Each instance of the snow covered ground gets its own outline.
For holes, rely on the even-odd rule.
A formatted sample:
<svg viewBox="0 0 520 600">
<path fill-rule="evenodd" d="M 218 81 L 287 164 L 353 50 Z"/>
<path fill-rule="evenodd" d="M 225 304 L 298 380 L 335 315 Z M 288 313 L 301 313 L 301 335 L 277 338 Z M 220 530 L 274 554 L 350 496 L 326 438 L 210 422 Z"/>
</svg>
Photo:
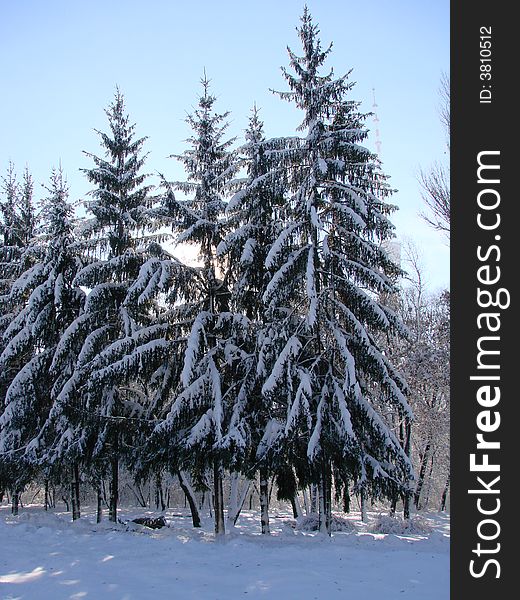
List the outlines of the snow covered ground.
<svg viewBox="0 0 520 600">
<path fill-rule="evenodd" d="M 237 599 L 328 600 L 355 598 L 359 600 L 447 600 L 449 596 L 449 516 L 430 513 L 424 517 L 433 530 L 427 534 L 387 535 L 371 533 L 355 513 L 350 516 L 355 526 L 354 532 L 334 534 L 331 540 L 319 534 L 302 532 L 293 529 L 289 515 L 274 512 L 271 519 L 272 536 L 260 536 L 258 513 L 243 511 L 235 529 L 221 542 L 215 542 L 212 533 L 212 521 L 206 518 L 200 530 L 193 530 L 188 514 L 180 509 L 165 512 L 168 528 L 153 530 L 136 525 L 95 524 L 92 513 L 85 511 L 80 521 L 70 523 L 70 513 L 45 513 L 40 506 L 25 507 L 18 517 L 11 517 L 8 506 L 0 506 L 0 599 L 51 600 L 71 599 L 104 600 L 233 600 Z M 124 520 L 153 513 L 122 510 L 120 516 Z M 371 514 L 372 524 L 377 515 Z"/>
</svg>

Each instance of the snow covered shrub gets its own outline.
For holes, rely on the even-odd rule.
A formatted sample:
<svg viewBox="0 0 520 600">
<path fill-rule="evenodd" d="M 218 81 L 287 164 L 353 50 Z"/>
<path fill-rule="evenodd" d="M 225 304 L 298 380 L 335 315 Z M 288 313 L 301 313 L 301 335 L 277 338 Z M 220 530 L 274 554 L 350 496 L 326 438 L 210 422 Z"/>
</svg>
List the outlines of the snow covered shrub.
<svg viewBox="0 0 520 600">
<path fill-rule="evenodd" d="M 304 532 L 319 531 L 319 516 L 316 512 L 309 515 L 301 517 L 296 520 L 296 529 Z M 351 521 L 335 515 L 332 515 L 331 530 L 335 532 L 353 532 L 355 528 Z"/>
<path fill-rule="evenodd" d="M 380 514 L 373 523 L 369 526 L 369 530 L 371 533 L 403 535 L 408 534 L 427 534 L 431 533 L 432 529 L 425 519 L 419 516 L 416 516 L 406 520 L 399 517 Z"/>
</svg>

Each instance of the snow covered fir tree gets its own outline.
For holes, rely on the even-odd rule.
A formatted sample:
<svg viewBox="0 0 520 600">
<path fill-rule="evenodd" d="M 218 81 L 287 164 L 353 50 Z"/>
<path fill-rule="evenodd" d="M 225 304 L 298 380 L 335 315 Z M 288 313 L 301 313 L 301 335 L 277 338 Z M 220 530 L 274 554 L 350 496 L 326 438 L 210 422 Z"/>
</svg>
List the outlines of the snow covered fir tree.
<svg viewBox="0 0 520 600">
<path fill-rule="evenodd" d="M 172 399 L 172 405 L 164 421 L 155 429 L 162 437 L 165 432 L 185 457 L 183 461 L 198 471 L 202 462 L 205 468 L 210 464 L 212 470 L 216 536 L 224 533 L 223 461 L 227 443 L 225 426 L 234 405 L 239 399 L 229 392 L 238 384 L 233 379 L 241 370 L 234 365 L 241 355 L 234 356 L 238 341 L 233 336 L 241 336 L 242 321 L 227 311 L 229 293 L 220 277 L 216 250 L 222 236 L 225 191 L 237 168 L 234 153 L 229 149 L 234 140 L 223 139 L 228 113 L 218 114 L 213 108 L 216 98 L 209 92 L 209 80 L 204 76 L 202 83 L 203 91 L 196 109 L 187 119 L 194 135 L 188 140 L 189 148 L 178 157 L 186 169 L 187 181 L 174 184 L 174 188 L 189 195 L 187 199 L 177 200 L 169 189 L 168 206 L 175 220 L 176 242 L 195 245 L 198 249 L 201 266 L 195 270 L 188 289 L 179 289 L 179 295 L 173 301 L 182 302 L 182 319 L 187 332 L 185 343 L 177 347 L 182 353 L 175 358 L 183 366 Z"/>
<path fill-rule="evenodd" d="M 406 385 L 376 344 L 375 334 L 380 331 L 402 331 L 403 327 L 396 314 L 378 300 L 380 294 L 393 292 L 398 271 L 382 247 L 382 242 L 392 236 L 392 226 L 387 217 L 393 208 L 384 202 L 389 190 L 374 155 L 360 145 L 367 135 L 357 103 L 348 97 L 353 85 L 348 83 L 348 74 L 335 80 L 332 72 L 320 76 L 320 70 L 332 48 L 322 50 L 316 28 L 306 8 L 299 31 L 304 53 L 299 57 L 289 49 L 290 65 L 294 72 L 282 71 L 291 90 L 279 93 L 281 98 L 292 102 L 305 114 L 299 129 L 306 134 L 277 153 L 277 162 L 287 170 L 288 190 L 282 218 L 284 227 L 268 254 L 266 264 L 277 268 L 262 297 L 277 325 L 275 336 L 263 342 L 277 346 L 277 358 L 272 368 L 265 371 L 264 396 L 284 397 L 283 418 L 275 443 L 292 449 L 299 444 L 306 455 L 307 480 L 319 486 L 320 529 L 331 532 L 332 472 L 336 472 L 336 486 L 353 482 L 360 491 L 387 496 L 399 492 L 408 494 L 407 485 L 413 471 L 407 454 L 380 413 L 380 407 L 387 403 L 401 419 L 411 419 L 411 411 L 405 397 Z"/>
<path fill-rule="evenodd" d="M 8 463 L 13 462 L 20 473 L 16 486 L 23 486 L 41 463 L 46 478 L 50 476 L 53 467 L 50 461 L 40 461 L 40 433 L 48 417 L 61 382 L 72 368 L 67 355 L 58 356 L 57 349 L 66 329 L 80 313 L 85 294 L 73 281 L 81 265 L 81 260 L 73 242 L 72 208 L 67 201 L 68 191 L 61 171 L 53 171 L 47 191 L 49 196 L 44 200 L 40 217 L 42 221 L 41 234 L 36 245 L 40 246 L 39 259 L 14 281 L 5 300 L 14 308 L 14 315 L 3 336 L 5 346 L 0 358 L 2 373 L 10 382 L 5 397 L 5 409 L 0 419 L 1 436 L 0 447 Z M 14 378 L 8 375 L 16 370 Z"/>
<path fill-rule="evenodd" d="M 191 135 L 173 156 L 184 169 L 184 181 L 164 173 L 155 180 L 143 170 L 152 162 L 144 150 L 148 138 L 137 136 L 119 88 L 107 109 L 108 131 L 97 131 L 102 153 L 85 152 L 82 172 L 91 187 L 87 199 L 76 203 L 60 169 L 55 169 L 36 204 L 32 177 L 27 168 L 20 182 L 10 163 L 0 189 L 0 498 L 8 498 L 16 514 L 27 491 L 50 509 L 62 498 L 75 521 L 92 505 L 100 522 L 107 507 L 109 520 L 117 523 L 120 504 L 138 503 L 141 508 L 189 507 L 194 528 L 209 514 L 217 540 L 238 523 L 243 506 L 260 508 L 260 533 L 270 534 L 272 507 L 289 509 L 300 523 L 305 515 L 323 535 L 332 535 L 342 513 L 357 507 L 365 520 L 368 505 L 409 519 L 412 511 L 431 506 L 446 508 L 449 491 L 449 463 L 447 459 L 449 389 L 446 370 L 439 366 L 449 355 L 447 294 L 427 299 L 422 290 L 403 289 L 403 272 L 385 249 L 394 236 L 392 190 L 378 156 L 368 149 L 369 128 L 349 72 L 338 76 L 330 66 L 332 45 L 323 48 L 319 30 L 306 7 L 297 30 L 301 49 L 289 49 L 277 102 L 287 102 L 301 123 L 295 132 L 283 131 L 269 138 L 269 114 L 253 106 L 242 141 L 228 134 L 230 114 L 220 110 L 214 88 L 204 73 L 196 105 L 186 118 Z M 194 262 L 186 260 L 187 247 L 198 256 Z"/>
<path fill-rule="evenodd" d="M 166 238 L 158 230 L 164 223 L 142 169 L 146 156 L 141 155 L 145 138 L 135 138 L 135 125 L 130 124 L 121 92 L 117 90 L 114 100 L 106 111 L 110 128 L 109 134 L 98 131 L 106 157 L 85 153 L 94 161 L 95 167 L 83 170 L 89 181 L 95 185 L 86 207 L 92 217 L 85 220 L 78 233 L 88 262 L 75 278 L 75 283 L 90 290 L 85 301 L 82 313 L 69 327 L 60 341 L 60 352 L 75 356 L 74 370 L 59 392 L 52 418 L 60 422 L 67 413 L 72 414 L 72 422 L 67 421 L 53 448 L 55 456 L 74 453 L 83 466 L 91 471 L 99 491 L 100 479 L 108 475 L 110 479 L 109 506 L 109 519 L 116 522 L 119 491 L 119 464 L 129 453 L 123 449 L 130 446 L 137 433 L 133 417 L 140 414 L 140 398 L 146 385 L 138 376 L 137 366 L 120 360 L 135 343 L 134 335 L 138 332 L 142 337 L 148 335 L 150 325 L 155 334 L 156 326 L 150 320 L 152 307 L 137 305 L 129 291 L 135 282 L 141 266 L 150 257 L 161 253 L 159 242 Z M 133 366 L 134 379 L 130 385 L 125 385 Z"/>
</svg>

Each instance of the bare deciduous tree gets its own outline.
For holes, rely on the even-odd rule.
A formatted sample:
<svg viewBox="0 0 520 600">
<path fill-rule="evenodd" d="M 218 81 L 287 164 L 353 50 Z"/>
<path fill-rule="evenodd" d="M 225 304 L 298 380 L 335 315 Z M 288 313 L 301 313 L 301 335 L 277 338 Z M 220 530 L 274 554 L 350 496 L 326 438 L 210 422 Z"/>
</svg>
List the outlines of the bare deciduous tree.
<svg viewBox="0 0 520 600">
<path fill-rule="evenodd" d="M 421 170 L 419 174 L 419 180 L 422 190 L 421 194 L 424 201 L 429 210 L 421 215 L 426 222 L 435 229 L 446 234 L 449 240 L 450 228 L 450 168 L 437 161 L 428 171 Z M 443 73 L 439 90 L 441 101 L 440 110 L 440 120 L 444 127 L 447 139 L 446 144 L 448 153 L 450 148 L 449 144 L 450 124 L 450 83 L 448 75 Z"/>
</svg>

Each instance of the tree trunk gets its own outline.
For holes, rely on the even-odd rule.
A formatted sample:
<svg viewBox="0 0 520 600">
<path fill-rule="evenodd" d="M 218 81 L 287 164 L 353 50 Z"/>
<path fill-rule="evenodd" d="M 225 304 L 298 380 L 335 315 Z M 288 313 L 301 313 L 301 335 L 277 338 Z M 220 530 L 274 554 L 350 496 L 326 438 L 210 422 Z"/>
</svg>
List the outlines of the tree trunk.
<svg viewBox="0 0 520 600">
<path fill-rule="evenodd" d="M 318 528 L 320 532 L 325 534 L 327 533 L 326 514 L 325 483 L 322 478 L 318 485 L 319 508 L 318 519 Z"/>
<path fill-rule="evenodd" d="M 366 504 L 366 495 L 364 490 L 362 489 L 360 492 L 360 502 L 361 520 L 364 524 L 368 522 Z"/>
<path fill-rule="evenodd" d="M 398 500 L 397 496 L 393 495 L 395 496 L 392 499 L 392 500 L 390 508 L 390 514 L 391 516 L 395 516 L 397 508 L 397 504 Z"/>
<path fill-rule="evenodd" d="M 164 489 L 161 480 L 161 484 L 159 488 L 159 499 L 162 513 L 163 512 L 166 510 L 166 505 L 164 493 Z"/>
<path fill-rule="evenodd" d="M 343 492 L 343 512 L 347 513 L 348 515 L 350 512 L 350 494 L 349 489 L 347 484 L 346 483 Z"/>
<path fill-rule="evenodd" d="M 406 520 L 410 519 L 411 513 L 410 507 L 411 505 L 411 495 L 410 491 L 406 491 L 403 495 L 403 516 L 405 520 Z"/>
<path fill-rule="evenodd" d="M 155 496 L 154 494 L 155 502 L 155 509 L 158 510 L 159 508 L 159 488 L 157 484 L 155 486 Z"/>
<path fill-rule="evenodd" d="M 421 505 L 422 508 L 427 508 L 429 505 L 430 494 L 432 489 L 433 476 L 433 472 L 435 463 L 435 453 L 432 453 L 429 472 L 427 479 L 426 491 L 424 501 Z"/>
<path fill-rule="evenodd" d="M 308 488 L 304 488 L 302 491 L 303 501 L 303 508 L 305 512 L 305 515 L 308 516 L 311 512 L 309 495 L 308 492 Z"/>
<path fill-rule="evenodd" d="M 414 504 L 417 510 L 421 509 L 420 508 L 420 496 L 424 483 L 426 472 L 427 465 L 429 458 L 431 443 L 428 441 L 423 452 L 421 457 L 421 461 L 417 483 L 414 495 Z"/>
<path fill-rule="evenodd" d="M 328 535 L 330 536 L 332 532 L 332 474 L 330 462 L 326 461 L 324 468 L 325 494 L 324 493 L 325 502 L 325 507 L 326 527 Z"/>
<path fill-rule="evenodd" d="M 272 494 L 274 489 L 275 483 L 275 478 L 273 477 L 271 481 L 271 486 L 270 484 L 268 499 L 270 505 L 271 502 Z"/>
<path fill-rule="evenodd" d="M 116 449 L 111 459 L 111 476 L 109 488 L 109 521 L 116 523 L 117 521 L 118 492 L 118 475 L 119 463 Z"/>
<path fill-rule="evenodd" d="M 33 504 L 37 496 L 40 494 L 41 490 L 42 489 L 38 488 L 31 499 L 29 503 L 32 504 Z"/>
<path fill-rule="evenodd" d="M 446 509 L 446 502 L 450 484 L 450 475 L 449 473 L 444 487 L 444 488 L 441 499 L 441 503 L 440 508 L 441 512 L 444 512 Z"/>
<path fill-rule="evenodd" d="M 293 518 L 295 519 L 299 518 L 299 516 L 297 508 L 296 499 L 294 495 L 290 500 L 293 514 Z"/>
<path fill-rule="evenodd" d="M 310 487 L 310 493 L 311 501 L 310 499 L 311 509 L 311 513 L 318 513 L 318 507 L 319 503 L 318 498 L 318 493 L 317 486 L 313 483 Z"/>
<path fill-rule="evenodd" d="M 237 515 L 239 510 L 238 506 L 239 502 L 238 498 L 239 478 L 239 474 L 236 472 L 232 472 L 230 475 L 230 494 L 227 515 L 227 519 L 228 525 L 234 526 L 236 519 L 235 515 Z"/>
<path fill-rule="evenodd" d="M 156 475 L 156 509 L 160 509 L 158 508 L 161 507 L 161 511 L 165 511 L 166 507 L 164 499 L 164 495 L 161 476 L 158 472 Z"/>
<path fill-rule="evenodd" d="M 177 475 L 181 488 L 185 495 L 185 498 L 188 502 L 190 509 L 192 520 L 193 527 L 200 527 L 201 525 L 199 512 L 197 507 L 195 495 L 183 471 L 177 471 Z"/>
<path fill-rule="evenodd" d="M 46 479 L 44 483 L 44 510 L 48 512 L 49 504 L 49 483 L 47 479 Z"/>
<path fill-rule="evenodd" d="M 404 492 L 403 497 L 403 516 L 405 520 L 410 519 L 410 515 L 411 499 L 412 494 L 409 482 L 407 482 L 407 486 Z M 406 455 L 410 458 L 411 452 L 411 424 L 410 420 L 406 417 L 405 434 L 406 436 L 405 441 L 405 445 L 404 447 Z"/>
<path fill-rule="evenodd" d="M 103 498 L 103 502 L 108 508 L 108 498 L 107 493 L 105 480 L 103 479 L 101 482 L 102 492 Z"/>
<path fill-rule="evenodd" d="M 101 487 L 99 484 L 96 489 L 97 497 L 97 502 L 96 519 L 96 523 L 100 523 L 102 520 L 102 494 Z"/>
<path fill-rule="evenodd" d="M 214 510 L 215 514 L 214 518 L 215 528 L 215 535 L 219 538 L 225 535 L 224 508 L 223 482 L 220 464 L 218 459 L 214 459 L 213 467 L 214 473 Z"/>
<path fill-rule="evenodd" d="M 213 501 L 213 496 L 215 496 L 211 493 L 209 494 L 208 495 L 206 501 L 207 501 L 209 512 L 209 517 L 212 518 L 213 518 L 213 512 L 214 508 Z"/>
<path fill-rule="evenodd" d="M 72 468 L 71 493 L 72 515 L 73 522 L 81 517 L 80 511 L 80 498 L 79 467 L 78 463 L 75 463 Z"/>
<path fill-rule="evenodd" d="M 270 535 L 269 518 L 269 506 L 268 471 L 267 467 L 261 466 L 259 472 L 260 497 L 261 517 L 261 524 L 262 534 Z"/>
<path fill-rule="evenodd" d="M 14 516 L 17 516 L 19 512 L 19 507 L 20 495 L 19 490 L 15 489 L 12 494 L 12 504 L 11 511 Z"/>
<path fill-rule="evenodd" d="M 330 536 L 331 534 L 332 519 L 331 508 L 331 471 L 329 462 L 327 460 L 323 460 L 321 466 L 320 480 L 318 485 L 319 495 L 319 531 Z"/>
<path fill-rule="evenodd" d="M 290 500 L 293 512 L 293 515 L 295 519 L 296 519 L 300 518 L 304 516 L 303 513 L 298 497 L 297 493 L 296 493 L 292 496 Z"/>
</svg>

